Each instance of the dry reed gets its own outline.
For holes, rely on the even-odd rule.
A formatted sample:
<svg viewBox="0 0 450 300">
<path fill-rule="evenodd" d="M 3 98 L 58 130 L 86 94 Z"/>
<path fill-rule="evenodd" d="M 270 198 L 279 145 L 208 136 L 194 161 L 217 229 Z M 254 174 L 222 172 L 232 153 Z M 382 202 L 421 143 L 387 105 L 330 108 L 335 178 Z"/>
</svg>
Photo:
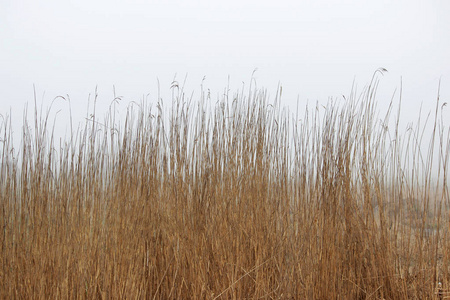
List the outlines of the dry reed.
<svg viewBox="0 0 450 300">
<path fill-rule="evenodd" d="M 439 113 L 441 103 L 437 101 L 430 139 L 423 141 L 421 124 L 400 135 L 396 119 L 393 127 L 388 126 L 392 107 L 379 120 L 375 99 L 378 80 L 376 76 L 359 97 L 353 92 L 345 102 L 329 102 L 325 109 L 318 105 L 301 117 L 279 107 L 280 90 L 273 103 L 268 103 L 265 90 L 250 90 L 248 94 L 226 94 L 212 107 L 207 104 L 214 102 L 203 90 L 199 102 L 193 103 L 185 96 L 183 88 L 174 83 L 172 107 L 167 117 L 159 99 L 155 110 L 145 102 L 129 106 L 125 123 L 118 125 L 113 112 L 100 121 L 94 113 L 85 126 L 57 145 L 48 122 L 49 113 L 35 113 L 33 130 L 25 119 L 20 151 L 14 151 L 11 129 L 7 118 L 2 123 L 0 186 L 0 298 L 51 299 L 63 298 L 232 299 L 444 299 L 450 278 L 449 268 L 450 250 L 447 174 L 450 138 Z M 424 142 L 431 147 L 423 152 Z"/>
</svg>

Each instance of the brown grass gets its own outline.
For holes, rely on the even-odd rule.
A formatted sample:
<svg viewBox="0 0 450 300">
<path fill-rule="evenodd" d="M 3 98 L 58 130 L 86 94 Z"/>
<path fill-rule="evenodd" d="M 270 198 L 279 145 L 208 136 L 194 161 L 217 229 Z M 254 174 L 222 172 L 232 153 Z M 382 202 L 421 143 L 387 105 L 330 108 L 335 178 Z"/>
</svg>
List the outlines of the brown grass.
<svg viewBox="0 0 450 300">
<path fill-rule="evenodd" d="M 438 112 L 441 104 L 437 101 L 431 136 L 421 137 L 422 124 L 400 135 L 396 119 L 389 128 L 391 107 L 380 122 L 374 98 L 378 81 L 375 77 L 359 98 L 354 93 L 343 103 L 330 102 L 324 109 L 319 104 L 300 117 L 280 108 L 278 98 L 269 104 L 264 90 L 253 90 L 247 94 L 226 95 L 217 103 L 204 92 L 197 103 L 190 102 L 181 87 L 173 85 L 174 97 L 170 115 L 166 118 L 161 100 L 157 102 L 156 110 L 143 103 L 129 107 L 125 123 L 117 125 L 113 112 L 100 121 L 95 114 L 67 140 L 56 143 L 47 124 L 48 114 L 35 114 L 34 130 L 25 121 L 20 151 L 13 150 L 12 131 L 6 118 L 2 124 L 0 186 L 0 298 L 41 299 L 76 298 L 217 299 L 442 299 L 448 294 L 450 249 L 447 174 L 450 139 Z M 217 104 L 208 109 L 210 101 Z"/>
</svg>

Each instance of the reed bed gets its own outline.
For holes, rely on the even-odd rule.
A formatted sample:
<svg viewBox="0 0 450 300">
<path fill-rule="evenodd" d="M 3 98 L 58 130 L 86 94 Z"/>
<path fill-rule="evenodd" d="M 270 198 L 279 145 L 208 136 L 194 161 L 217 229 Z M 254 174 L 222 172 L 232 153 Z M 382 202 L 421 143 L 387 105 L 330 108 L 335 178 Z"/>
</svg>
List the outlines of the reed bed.
<svg viewBox="0 0 450 300">
<path fill-rule="evenodd" d="M 404 132 L 399 131 L 398 115 L 392 105 L 380 116 L 375 99 L 379 72 L 359 96 L 354 92 L 344 101 L 331 101 L 325 106 L 307 107 L 302 116 L 280 107 L 281 87 L 271 103 L 265 90 L 253 88 L 247 92 L 225 93 L 220 99 L 211 99 L 207 92 L 201 91 L 198 101 L 192 101 L 175 81 L 172 87 L 173 97 L 170 109 L 165 111 L 162 99 L 156 99 L 154 108 L 146 101 L 128 106 L 124 122 L 118 122 L 113 109 L 101 120 L 95 113 L 66 139 L 55 140 L 48 112 L 34 112 L 34 124 L 28 124 L 26 112 L 20 149 L 14 149 L 10 124 L 7 118 L 2 119 L 0 186 L 0 299 L 37 299 L 83 298 L 184 299 L 445 299 L 450 282 L 449 263 L 450 258 L 448 168 L 450 137 L 440 113 L 443 104 L 436 100 L 436 110 L 425 124 L 418 123 Z M 421 135 L 428 125 L 431 135 Z"/>
</svg>

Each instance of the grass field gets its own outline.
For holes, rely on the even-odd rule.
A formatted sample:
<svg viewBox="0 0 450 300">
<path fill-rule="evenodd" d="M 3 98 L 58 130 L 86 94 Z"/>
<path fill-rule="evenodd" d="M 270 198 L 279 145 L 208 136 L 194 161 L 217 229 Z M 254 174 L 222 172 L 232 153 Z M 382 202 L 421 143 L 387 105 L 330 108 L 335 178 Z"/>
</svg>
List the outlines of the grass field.
<svg viewBox="0 0 450 300">
<path fill-rule="evenodd" d="M 114 113 L 99 117 L 95 114 L 66 140 L 54 140 L 48 114 L 35 112 L 34 125 L 25 121 L 20 149 L 13 149 L 10 124 L 7 118 L 2 119 L 0 186 L 0 299 L 114 298 L 177 299 L 439 299 L 450 298 L 450 259 L 448 165 L 450 140 L 448 126 L 439 116 L 443 103 L 438 102 L 427 123 L 431 134 L 422 136 L 423 120 L 403 133 L 399 131 L 395 108 L 391 107 L 379 116 L 374 95 L 378 84 L 376 77 L 360 95 L 352 94 L 344 101 L 309 107 L 299 116 L 279 106 L 280 90 L 273 101 L 269 101 L 264 90 L 224 95 L 222 99 L 211 99 L 203 92 L 197 101 L 191 100 L 175 82 L 173 86 L 173 103 L 167 116 L 160 101 L 130 105 L 124 122 L 117 124 Z"/>
</svg>

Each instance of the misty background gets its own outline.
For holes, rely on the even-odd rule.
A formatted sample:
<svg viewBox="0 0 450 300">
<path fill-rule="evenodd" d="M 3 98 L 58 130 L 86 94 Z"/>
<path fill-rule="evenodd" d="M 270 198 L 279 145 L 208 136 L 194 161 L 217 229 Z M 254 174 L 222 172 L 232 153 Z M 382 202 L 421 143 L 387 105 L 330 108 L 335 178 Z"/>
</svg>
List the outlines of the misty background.
<svg viewBox="0 0 450 300">
<path fill-rule="evenodd" d="M 381 79 L 377 98 L 379 111 L 385 112 L 392 98 L 397 105 L 402 85 L 402 129 L 418 119 L 420 106 L 425 114 L 435 109 L 439 83 L 441 103 L 450 101 L 450 3 L 446 1 L 285 1 L 136 1 L 23 1 L 1 0 L 0 8 L 0 114 L 11 117 L 14 131 L 20 135 L 24 108 L 27 102 L 30 118 L 34 103 L 34 90 L 38 106 L 49 107 L 55 97 L 69 95 L 75 125 L 86 117 L 89 96 L 98 91 L 97 112 L 100 119 L 110 106 L 115 94 L 122 97 L 119 106 L 123 112 L 130 102 L 146 99 L 155 105 L 159 94 L 166 103 L 171 103 L 170 87 L 174 78 L 181 83 L 186 79 L 185 91 L 189 95 L 193 92 L 193 101 L 199 98 L 201 85 L 210 92 L 212 101 L 218 100 L 228 85 L 231 93 L 243 88 L 248 88 L 253 77 L 258 87 L 266 88 L 271 102 L 275 97 L 278 85 L 283 87 L 281 105 L 293 110 L 298 106 L 301 113 L 307 105 L 326 104 L 330 98 L 339 100 L 349 95 L 354 81 L 358 94 L 369 83 L 375 70 L 381 67 L 388 70 Z M 57 116 L 57 133 L 68 133 L 68 103 L 58 98 L 53 104 L 51 117 Z M 450 121 L 450 107 L 443 109 L 443 115 Z"/>
</svg>

